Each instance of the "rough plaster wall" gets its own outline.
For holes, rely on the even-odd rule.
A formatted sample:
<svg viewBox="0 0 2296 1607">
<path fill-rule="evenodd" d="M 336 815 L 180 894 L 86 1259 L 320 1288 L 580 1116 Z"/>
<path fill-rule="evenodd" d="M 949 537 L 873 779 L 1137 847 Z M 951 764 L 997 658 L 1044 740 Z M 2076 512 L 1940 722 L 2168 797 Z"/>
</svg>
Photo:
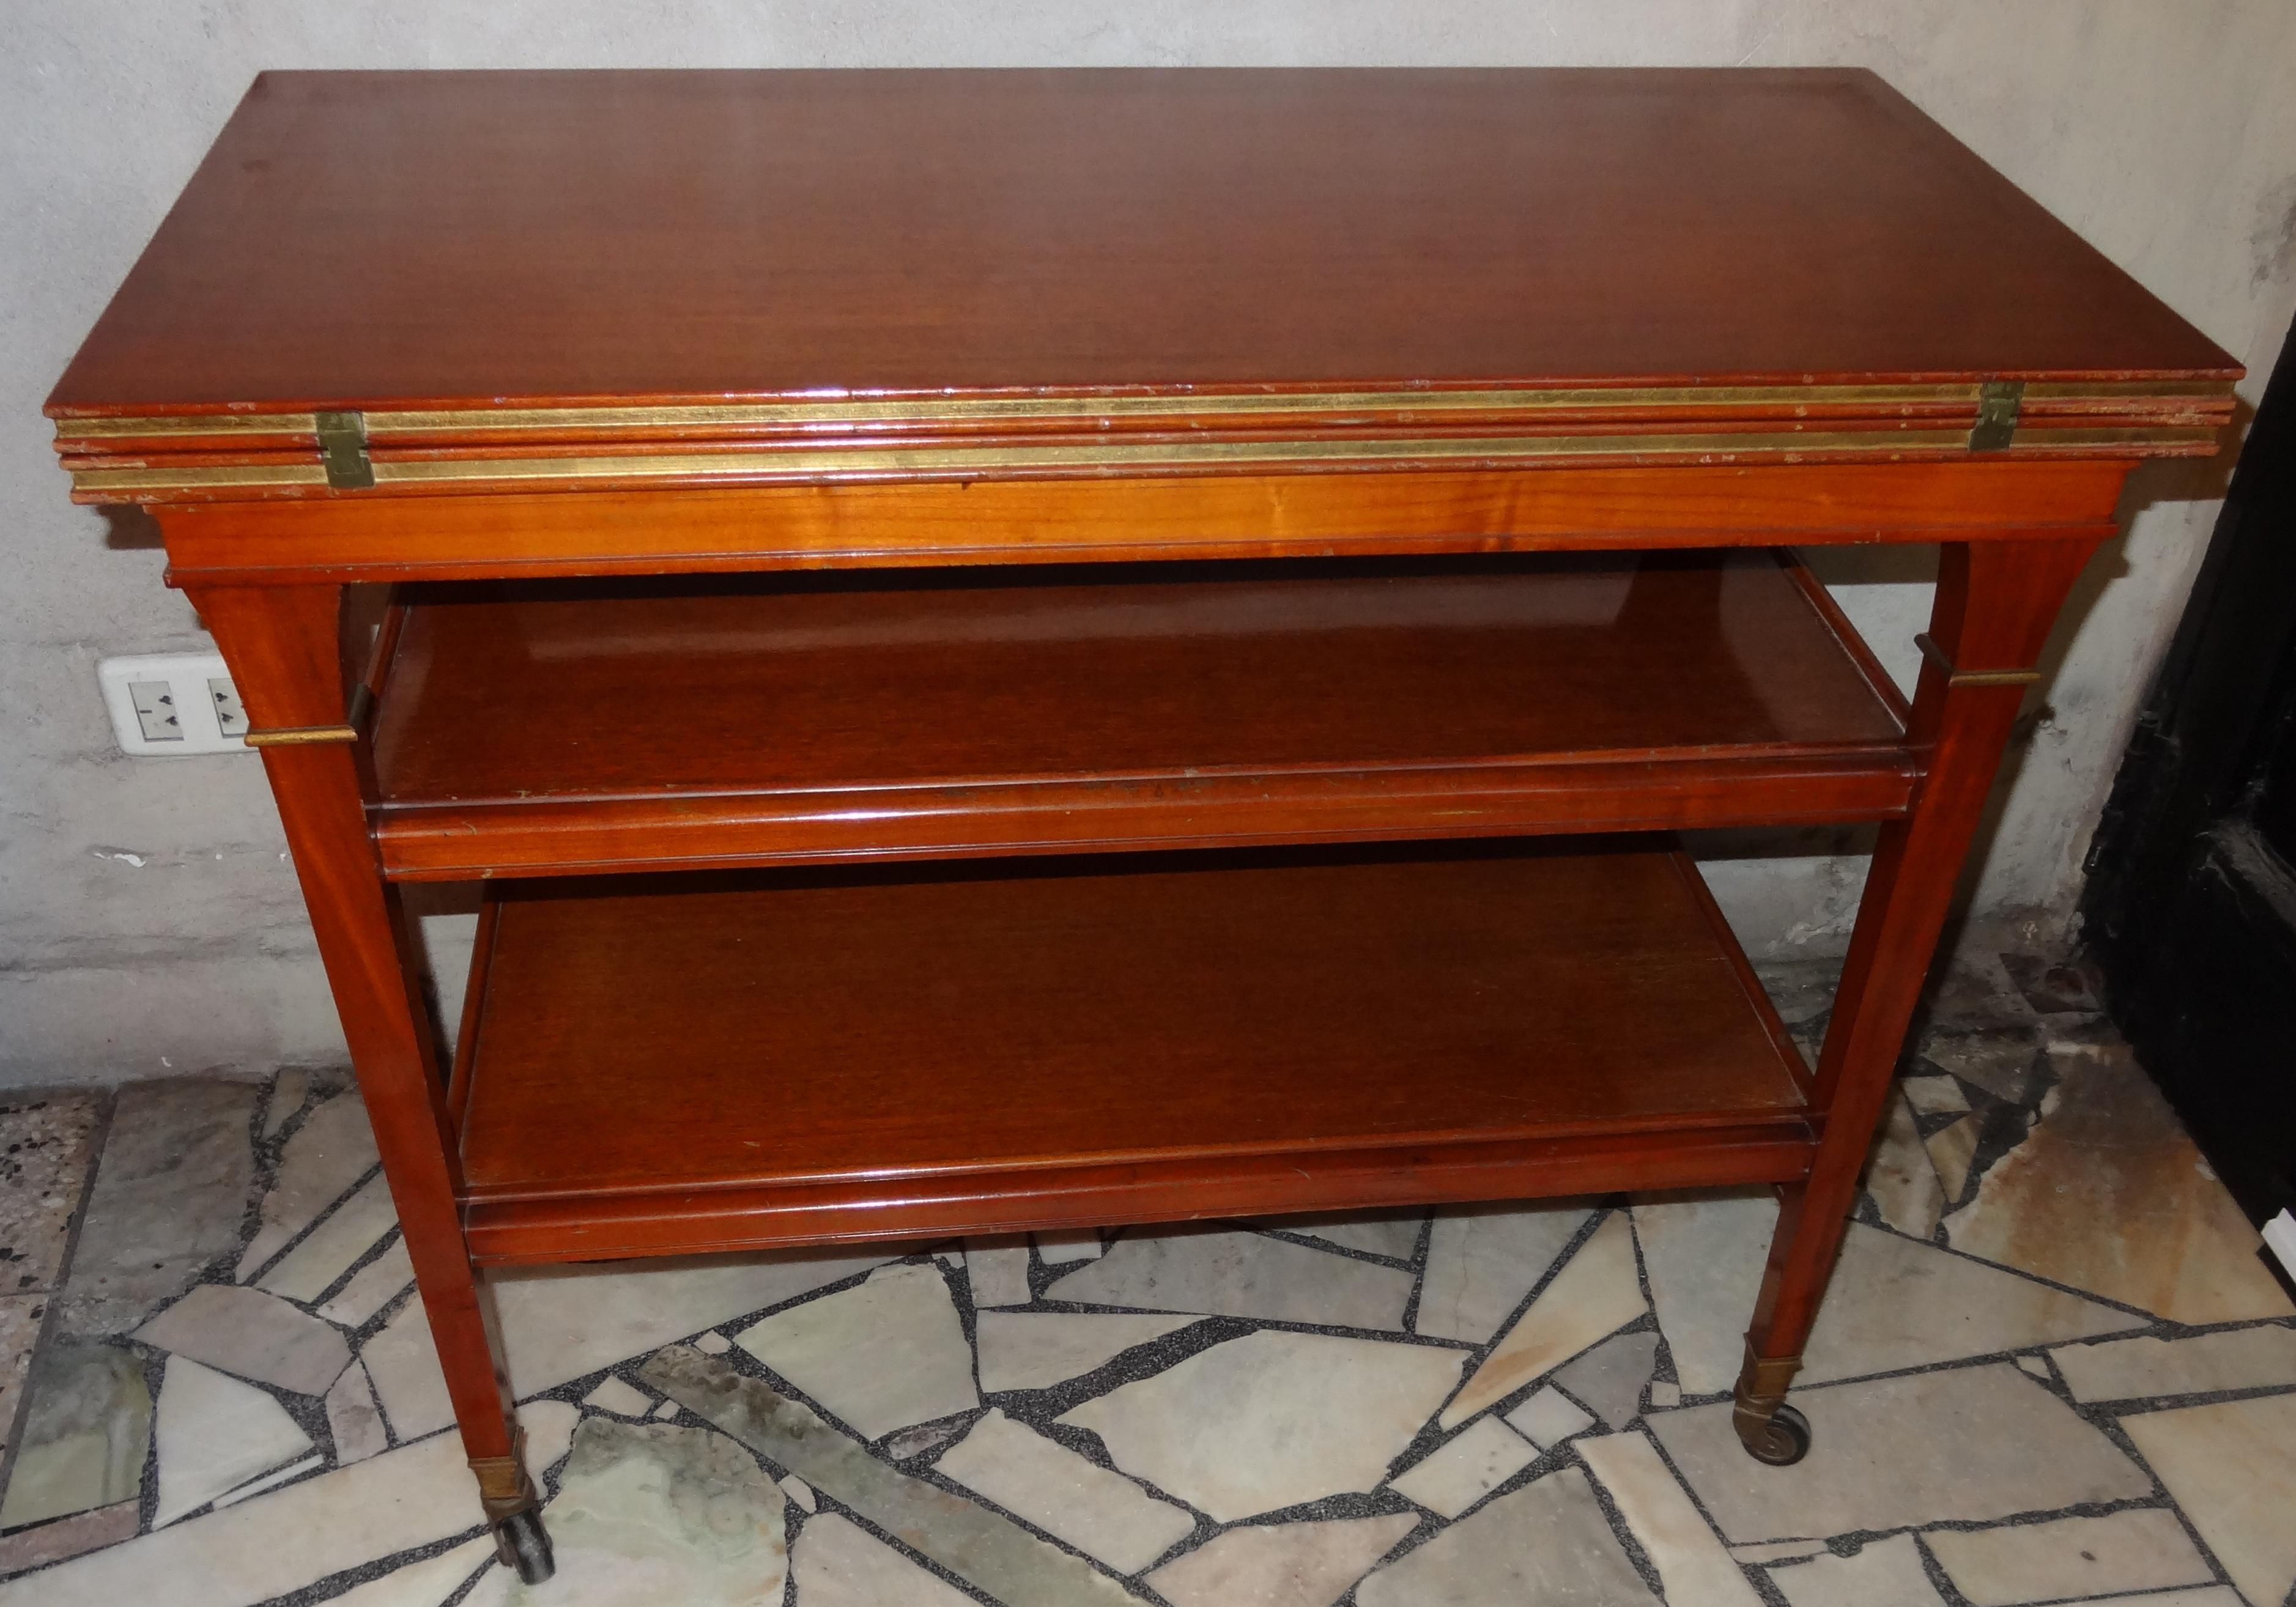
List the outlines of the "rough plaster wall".
<svg viewBox="0 0 2296 1607">
<path fill-rule="evenodd" d="M 92 676 L 102 653 L 201 646 L 190 612 L 163 588 L 148 526 L 68 506 L 37 408 L 47 388 L 254 72 L 263 67 L 995 64 L 1859 64 L 1874 67 L 2252 367 L 2269 359 L 2295 304 L 2296 10 L 2284 0 L 1669 0 L 1594 5 L 1583 0 L 824 0 L 816 4 L 408 2 L 369 7 L 271 0 L 0 0 L 0 1080 L 134 1075 L 340 1054 L 340 1043 L 258 763 L 243 757 L 131 762 L 113 755 Z M 2217 475 L 2148 474 L 2126 541 L 2100 559 L 2054 652 L 2059 668 L 1986 856 L 1977 906 L 2062 920 L 2103 791 L 2209 531 Z M 1716 845 L 1716 882 L 1755 949 L 1838 950 L 1863 870 L 1856 860 L 1764 861 L 1743 843 Z M 1849 555 L 1827 570 L 1887 660 L 1906 668 L 1926 589 L 1900 557 Z"/>
</svg>

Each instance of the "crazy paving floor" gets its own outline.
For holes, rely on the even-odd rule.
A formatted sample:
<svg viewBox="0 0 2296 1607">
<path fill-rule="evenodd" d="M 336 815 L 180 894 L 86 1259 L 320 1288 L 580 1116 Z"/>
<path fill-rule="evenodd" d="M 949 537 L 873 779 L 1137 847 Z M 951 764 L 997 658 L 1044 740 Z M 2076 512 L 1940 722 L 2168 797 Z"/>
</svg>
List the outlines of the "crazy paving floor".
<svg viewBox="0 0 2296 1607">
<path fill-rule="evenodd" d="M 361 1106 L 338 1074 L 10 1096 L 0 1119 L 0 1243 L 14 1280 L 0 1300 L 1 1423 L 13 1423 L 0 1519 L 0 1607 L 233 1607 L 268 1601 L 390 1607 L 521 1603 L 1056 1607 L 1135 1601 L 1180 1607 L 1956 1606 L 2124 1599 L 2150 1607 L 2284 1607 L 2296 1581 L 2296 1323 L 2247 1226 L 2070 973 L 2014 961 L 1947 987 L 1906 1075 L 1798 1391 L 1816 1448 L 1795 1469 L 1762 1468 L 1736 1449 L 1726 1400 L 1774 1209 L 1765 1197 L 1633 1199 L 1059 1236 L 881 1253 L 631 1265 L 499 1280 L 510 1365 L 560 1562 L 555 1581 L 529 1592 L 492 1561 Z M 1823 1025 L 1824 980 L 1784 972 L 1773 989 L 1804 1037 Z"/>
</svg>

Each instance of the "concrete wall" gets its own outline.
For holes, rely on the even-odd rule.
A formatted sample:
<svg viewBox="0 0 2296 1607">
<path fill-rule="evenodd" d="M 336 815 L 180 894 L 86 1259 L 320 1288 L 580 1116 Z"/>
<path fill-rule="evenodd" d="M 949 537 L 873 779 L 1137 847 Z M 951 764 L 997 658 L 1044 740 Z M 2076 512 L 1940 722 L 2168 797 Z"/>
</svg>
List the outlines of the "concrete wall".
<svg viewBox="0 0 2296 1607">
<path fill-rule="evenodd" d="M 9 0 L 0 10 L 0 1080 L 131 1077 L 341 1053 L 260 767 L 249 757 L 129 761 L 113 754 L 92 671 L 100 654 L 199 646 L 196 622 L 160 580 L 148 524 L 68 506 L 37 404 L 254 72 L 263 67 L 1000 64 L 1861 64 L 1874 68 L 2252 367 L 2269 361 L 2296 301 L 2296 7 L 2277 0 L 1677 0 L 1641 4 L 1556 0 L 822 0 L 799 4 L 569 0 L 348 5 L 291 0 Z M 1975 906 L 2051 930 L 2071 906 L 2080 856 L 2144 687 L 2174 622 L 2213 515 L 2218 471 L 2147 473 L 2123 543 L 2100 559 L 2054 652 L 2059 665 L 1987 849 Z M 1750 944 L 1767 953 L 1838 950 L 1863 869 L 1853 857 L 1779 863 L 1736 843 L 1713 873 Z M 1845 598 L 1901 667 L 1924 610 L 1923 570 L 1901 557 L 1841 564 Z"/>
</svg>

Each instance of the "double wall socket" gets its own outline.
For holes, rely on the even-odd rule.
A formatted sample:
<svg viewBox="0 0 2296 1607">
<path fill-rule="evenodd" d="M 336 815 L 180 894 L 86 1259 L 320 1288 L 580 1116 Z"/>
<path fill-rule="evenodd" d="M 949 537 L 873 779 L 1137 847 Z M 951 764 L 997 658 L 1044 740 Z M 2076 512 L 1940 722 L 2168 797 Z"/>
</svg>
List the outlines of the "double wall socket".
<svg viewBox="0 0 2296 1607">
<path fill-rule="evenodd" d="M 249 726 L 222 656 L 210 653 L 113 657 L 98 661 L 99 684 L 121 750 L 131 756 L 173 756 L 251 750 L 242 740 Z"/>
</svg>

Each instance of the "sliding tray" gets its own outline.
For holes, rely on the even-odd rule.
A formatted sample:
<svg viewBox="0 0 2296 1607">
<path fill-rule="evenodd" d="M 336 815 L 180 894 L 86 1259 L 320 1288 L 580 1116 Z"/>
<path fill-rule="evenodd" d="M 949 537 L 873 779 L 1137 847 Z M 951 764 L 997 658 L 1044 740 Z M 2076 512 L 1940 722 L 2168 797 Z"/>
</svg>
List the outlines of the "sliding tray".
<svg viewBox="0 0 2296 1607">
<path fill-rule="evenodd" d="M 1168 855 L 496 884 L 482 920 L 453 1086 L 470 1247 L 480 1262 L 535 1261 L 1615 1190 L 1785 1181 L 1805 1176 L 1813 1146 L 1803 1067 L 1689 861 L 1660 838 Z"/>
<path fill-rule="evenodd" d="M 891 576 L 409 588 L 374 726 L 375 832 L 391 876 L 433 880 L 693 865 L 1882 819 L 1904 812 L 1916 775 L 1898 696 L 1818 586 L 1788 559 L 1759 551 L 1565 558 L 953 571 Z"/>
</svg>

